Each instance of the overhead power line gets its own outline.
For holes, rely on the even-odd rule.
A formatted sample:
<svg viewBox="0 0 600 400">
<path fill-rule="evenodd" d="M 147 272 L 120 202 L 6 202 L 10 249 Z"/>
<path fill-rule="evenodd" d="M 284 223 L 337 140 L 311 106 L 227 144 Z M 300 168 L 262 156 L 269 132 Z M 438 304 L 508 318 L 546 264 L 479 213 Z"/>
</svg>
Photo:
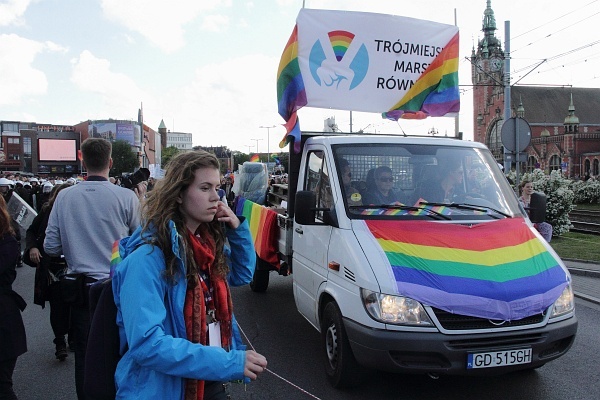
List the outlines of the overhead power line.
<svg viewBox="0 0 600 400">
<path fill-rule="evenodd" d="M 581 23 L 582 22 L 595 16 L 600 14 L 600 11 L 599 11 L 581 20 L 577 21 L 572 24 L 562 28 L 539 39 L 529 43 L 528 44 L 517 49 L 511 51 L 511 54 L 523 49 L 524 49 L 534 44 L 538 43 L 551 37 L 556 34 Z"/>
<path fill-rule="evenodd" d="M 600 0 L 594 0 L 589 3 L 578 9 L 564 14 L 548 22 L 542 24 L 536 27 L 531 29 L 511 38 L 511 41 L 536 30 L 543 27 L 547 27 L 550 24 L 567 16 L 585 8 L 590 5 L 598 2 Z"/>
</svg>

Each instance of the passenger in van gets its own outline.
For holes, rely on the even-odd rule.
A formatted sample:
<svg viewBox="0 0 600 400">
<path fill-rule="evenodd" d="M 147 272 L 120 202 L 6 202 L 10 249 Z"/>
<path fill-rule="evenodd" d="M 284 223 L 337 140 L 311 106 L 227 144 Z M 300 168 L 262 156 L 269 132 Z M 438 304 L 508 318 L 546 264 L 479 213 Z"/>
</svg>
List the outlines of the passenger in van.
<svg viewBox="0 0 600 400">
<path fill-rule="evenodd" d="M 463 182 L 464 171 L 459 160 L 448 160 L 441 164 L 439 169 L 444 175 L 440 178 L 423 186 L 420 196 L 423 199 L 428 202 L 437 202 L 450 203 L 458 201 L 464 197 L 464 191 L 462 186 Z"/>
<path fill-rule="evenodd" d="M 362 205 L 362 197 L 358 190 L 351 185 L 352 180 L 351 169 L 349 163 L 346 159 L 340 159 L 339 165 L 341 170 L 344 194 L 347 200 L 348 206 L 353 206 Z"/>
<path fill-rule="evenodd" d="M 373 174 L 374 182 L 367 182 L 368 189 L 363 198 L 363 204 L 370 204 L 377 205 L 401 203 L 403 200 L 400 194 L 393 189 L 394 183 L 394 179 L 392 175 L 392 170 L 386 166 L 380 166 L 375 169 Z"/>
</svg>

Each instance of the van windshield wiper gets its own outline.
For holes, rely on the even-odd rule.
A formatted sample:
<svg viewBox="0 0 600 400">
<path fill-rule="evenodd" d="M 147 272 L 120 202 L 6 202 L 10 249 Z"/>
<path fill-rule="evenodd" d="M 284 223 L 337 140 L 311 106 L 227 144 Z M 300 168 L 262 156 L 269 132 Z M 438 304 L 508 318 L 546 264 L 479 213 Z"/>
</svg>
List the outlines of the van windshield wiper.
<svg viewBox="0 0 600 400">
<path fill-rule="evenodd" d="M 508 214 L 492 207 L 482 205 L 478 205 L 463 203 L 450 203 L 422 202 L 418 203 L 422 205 L 437 206 L 442 206 L 452 208 L 463 209 L 475 211 L 486 212 L 486 214 L 494 218 L 498 219 L 500 218 L 492 214 L 488 214 L 487 211 L 490 210 L 506 218 L 510 218 L 512 217 Z"/>
<path fill-rule="evenodd" d="M 410 211 L 426 211 L 430 217 L 434 218 L 447 220 L 451 220 L 451 218 L 447 216 L 429 208 L 425 207 L 421 207 L 411 206 L 396 204 L 381 204 L 379 205 L 359 205 L 349 206 L 349 209 L 376 209 L 381 208 L 390 209 L 394 209 Z M 427 204 L 431 205 L 431 203 L 422 203 Z"/>
</svg>

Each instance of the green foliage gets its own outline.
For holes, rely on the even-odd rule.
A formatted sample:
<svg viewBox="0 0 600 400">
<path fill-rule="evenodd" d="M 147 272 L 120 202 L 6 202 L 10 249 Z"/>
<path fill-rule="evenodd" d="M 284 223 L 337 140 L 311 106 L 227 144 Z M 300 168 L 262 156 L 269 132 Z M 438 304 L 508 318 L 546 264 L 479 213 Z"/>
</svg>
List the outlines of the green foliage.
<svg viewBox="0 0 600 400">
<path fill-rule="evenodd" d="M 161 161 L 161 168 L 166 169 L 168 163 L 175 155 L 179 153 L 179 149 L 178 149 L 174 146 L 170 146 L 162 150 Z"/>
<path fill-rule="evenodd" d="M 286 172 L 288 172 L 289 162 L 289 152 L 282 152 L 275 154 L 279 159 L 281 164 Z"/>
<path fill-rule="evenodd" d="M 112 152 L 111 156 L 113 160 L 113 166 L 110 172 L 110 176 L 119 176 L 125 173 L 133 172 L 136 167 L 139 167 L 139 160 L 137 152 L 133 151 L 131 145 L 126 141 L 122 140 L 118 140 L 112 143 Z"/>
<path fill-rule="evenodd" d="M 239 151 L 234 151 L 233 154 L 234 159 L 234 163 L 233 167 L 235 172 L 239 169 L 239 165 L 241 165 L 245 162 L 249 161 L 250 156 L 247 154 L 243 153 Z"/>
<path fill-rule="evenodd" d="M 571 188 L 575 195 L 574 202 L 577 204 L 585 204 L 600 203 L 600 182 L 595 179 L 590 179 L 586 181 L 580 180 L 571 182 Z"/>
</svg>

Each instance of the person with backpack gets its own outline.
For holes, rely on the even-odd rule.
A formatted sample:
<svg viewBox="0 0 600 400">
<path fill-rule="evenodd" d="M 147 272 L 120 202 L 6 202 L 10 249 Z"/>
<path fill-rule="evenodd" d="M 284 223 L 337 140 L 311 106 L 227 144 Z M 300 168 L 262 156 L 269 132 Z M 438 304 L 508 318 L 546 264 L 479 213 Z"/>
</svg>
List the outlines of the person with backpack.
<svg viewBox="0 0 600 400">
<path fill-rule="evenodd" d="M 219 162 L 215 155 L 204 151 L 192 151 L 179 154 L 169 162 L 165 177 L 158 182 L 142 206 L 142 225 L 131 237 L 120 240 L 119 251 L 122 260 L 115 268 L 112 283 L 120 336 L 121 358 L 115 371 L 116 399 L 186 399 L 223 400 L 228 398 L 228 381 L 255 378 L 267 368 L 266 357 L 250 350 L 245 350 L 232 309 L 232 302 L 229 286 L 247 285 L 252 279 L 256 260 L 248 223 L 219 200 L 218 191 L 220 185 Z"/>
</svg>

